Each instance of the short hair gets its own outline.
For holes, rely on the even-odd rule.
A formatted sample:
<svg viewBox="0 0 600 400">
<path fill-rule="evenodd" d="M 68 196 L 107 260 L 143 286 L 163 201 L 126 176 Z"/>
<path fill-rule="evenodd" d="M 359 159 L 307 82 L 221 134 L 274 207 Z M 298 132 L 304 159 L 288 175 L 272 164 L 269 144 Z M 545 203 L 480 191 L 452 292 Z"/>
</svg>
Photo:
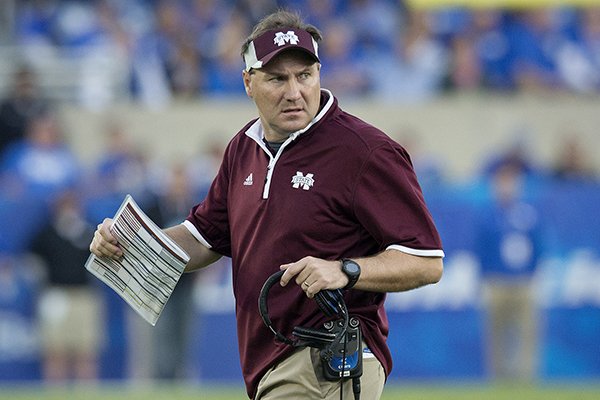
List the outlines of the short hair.
<svg viewBox="0 0 600 400">
<path fill-rule="evenodd" d="M 300 15 L 296 12 L 288 11 L 283 9 L 279 9 L 260 20 L 254 27 L 251 34 L 245 40 L 241 48 L 241 55 L 243 57 L 252 41 L 260 36 L 267 31 L 279 28 L 294 28 L 307 31 L 317 43 L 322 39 L 322 35 L 318 28 L 313 25 L 304 22 Z"/>
</svg>

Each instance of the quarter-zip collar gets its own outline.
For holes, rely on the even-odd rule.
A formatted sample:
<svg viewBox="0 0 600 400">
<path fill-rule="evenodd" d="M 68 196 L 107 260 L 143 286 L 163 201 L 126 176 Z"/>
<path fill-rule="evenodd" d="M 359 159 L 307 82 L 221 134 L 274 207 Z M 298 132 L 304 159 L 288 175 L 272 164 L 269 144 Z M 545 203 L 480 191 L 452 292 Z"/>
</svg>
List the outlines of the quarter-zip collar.
<svg viewBox="0 0 600 400">
<path fill-rule="evenodd" d="M 269 157 L 269 162 L 267 168 L 267 173 L 262 198 L 266 199 L 268 198 L 272 175 L 276 164 L 285 148 L 298 137 L 302 134 L 306 132 L 323 118 L 331 108 L 334 102 L 334 98 L 331 92 L 326 89 L 321 89 L 321 92 L 324 93 L 327 97 L 326 103 L 309 124 L 304 128 L 291 133 L 281 146 L 274 156 L 264 141 L 264 131 L 260 119 L 258 119 L 246 130 L 245 135 L 255 141 L 259 146 Z"/>
</svg>

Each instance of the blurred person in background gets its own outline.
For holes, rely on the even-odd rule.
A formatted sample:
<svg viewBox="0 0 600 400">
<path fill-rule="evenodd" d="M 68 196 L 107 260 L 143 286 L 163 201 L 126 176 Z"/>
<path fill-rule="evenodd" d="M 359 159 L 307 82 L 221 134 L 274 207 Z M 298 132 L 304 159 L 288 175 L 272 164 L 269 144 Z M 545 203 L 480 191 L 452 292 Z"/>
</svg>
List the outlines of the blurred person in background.
<svg viewBox="0 0 600 400">
<path fill-rule="evenodd" d="M 204 201 L 193 207 L 185 222 L 165 230 L 192 257 L 186 269 L 190 272 L 207 266 L 224 256 L 231 256 L 240 357 L 248 395 L 256 399 L 315 397 L 334 399 L 356 393 L 352 380 L 326 380 L 319 349 L 274 342 L 272 335 L 261 319 L 258 307 L 259 293 L 267 278 L 284 270 L 279 282 L 282 287 L 271 300 L 278 329 L 290 335 L 294 327 L 308 324 L 316 329 L 329 320 L 312 298 L 323 289 L 343 289 L 349 313 L 359 319 L 365 343 L 356 350 L 363 355 L 362 399 L 379 399 L 391 368 L 392 356 L 386 342 L 389 328 L 384 303 L 387 292 L 409 290 L 440 281 L 443 269 L 441 241 L 425 203 L 408 155 L 403 148 L 378 129 L 341 110 L 334 95 L 320 86 L 320 61 L 316 47 L 322 36 L 316 27 L 305 24 L 296 13 L 279 11 L 264 17 L 241 47 L 245 65 L 243 80 L 246 93 L 255 103 L 259 117 L 248 123 L 229 143 L 218 173 Z M 96 231 L 89 249 L 97 256 L 118 259 L 124 254 L 109 230 L 112 219 L 106 218 Z"/>
<path fill-rule="evenodd" d="M 111 104 L 121 93 L 117 87 L 123 83 L 129 62 L 129 38 L 110 1 L 72 1 L 38 0 L 31 1 L 15 2 L 15 38 L 25 59 L 41 71 L 46 71 L 53 77 L 48 82 L 58 88 L 56 92 L 50 92 L 54 96 L 72 99 L 91 110 L 100 110 Z"/>
<path fill-rule="evenodd" d="M 195 194 L 196 198 L 204 198 L 211 184 L 219 169 L 224 153 L 224 144 L 219 140 L 213 139 L 204 145 L 187 161 L 186 166 L 187 175 L 190 179 L 190 183 Z M 215 132 L 215 137 L 224 135 L 224 133 L 219 133 Z"/>
<path fill-rule="evenodd" d="M 344 17 L 347 21 L 348 26 L 352 27 L 352 32 L 356 42 L 355 46 L 356 50 L 363 58 L 367 59 L 377 53 L 384 53 L 392 50 L 395 42 L 396 33 L 399 27 L 402 16 L 403 8 L 400 2 L 393 2 L 377 0 L 348 0 L 344 13 Z"/>
<path fill-rule="evenodd" d="M 512 73 L 512 65 L 514 56 L 510 41 L 506 31 L 505 14 L 502 9 L 491 8 L 487 9 L 473 11 L 473 30 L 475 37 L 474 48 L 479 66 L 480 72 L 481 85 L 486 89 L 504 91 L 515 89 L 514 75 Z"/>
<path fill-rule="evenodd" d="M 11 89 L 5 98 L 0 101 L 0 157 L 10 144 L 22 140 L 25 136 L 27 129 L 30 120 L 46 111 L 49 106 L 48 101 L 42 97 L 41 91 L 38 85 L 36 73 L 28 66 L 22 65 L 17 68 L 12 77 Z"/>
<path fill-rule="evenodd" d="M 471 11 L 470 23 L 454 35 L 450 42 L 451 57 L 452 61 L 449 67 L 449 83 L 451 88 L 459 90 L 487 89 L 503 91 L 514 90 L 515 84 L 512 72 L 513 53 L 511 48 L 511 44 L 507 35 L 503 10 L 494 8 L 483 8 Z"/>
<path fill-rule="evenodd" d="M 111 33 L 103 23 L 101 10 L 99 6 L 100 2 L 59 1 L 56 14 L 53 19 L 52 33 L 55 44 L 60 51 L 59 57 L 78 64 L 78 73 L 71 76 L 76 86 L 76 98 L 79 103 L 89 109 L 99 110 L 107 106 L 113 101 L 111 89 L 112 71 L 123 59 L 126 54 L 116 51 L 111 37 Z"/>
<path fill-rule="evenodd" d="M 481 261 L 485 315 L 485 326 L 488 370 L 492 378 L 500 380 L 515 380 L 528 382 L 535 378 L 538 355 L 537 351 L 538 337 L 537 317 L 533 281 L 540 257 L 542 243 L 540 215 L 528 196 L 526 184 L 526 176 L 521 164 L 509 158 L 495 167 L 490 176 L 491 192 L 491 199 L 482 212 L 479 220 L 476 250 Z"/>
<path fill-rule="evenodd" d="M 441 156 L 428 151 L 428 147 L 423 140 L 424 137 L 422 133 L 417 127 L 408 125 L 397 127 L 395 137 L 399 137 L 399 140 L 410 155 L 414 170 L 419 180 L 420 185 L 426 197 L 430 193 L 439 191 L 445 186 L 449 184 L 449 180 L 447 174 L 447 161 Z"/>
<path fill-rule="evenodd" d="M 600 90 L 600 6 L 580 8 L 577 13 L 575 34 L 561 46 L 557 55 L 557 67 L 562 80 L 566 87 L 576 92 L 590 95 L 597 94 Z"/>
<path fill-rule="evenodd" d="M 230 18 L 217 28 L 216 40 L 213 44 L 213 50 L 210 61 L 205 63 L 201 87 L 201 93 L 211 97 L 234 96 L 244 96 L 244 91 L 243 84 L 239 78 L 239 74 L 243 66 L 239 58 L 239 43 L 244 40 L 244 35 L 248 30 L 247 20 L 243 14 L 239 11 L 235 10 L 230 14 Z"/>
<path fill-rule="evenodd" d="M 149 47 L 154 47 L 173 96 L 177 98 L 197 98 L 200 86 L 200 78 L 201 74 L 200 55 L 196 47 L 193 33 L 185 23 L 184 11 L 180 5 L 174 2 L 163 2 L 158 3 L 155 10 L 156 20 L 156 28 L 144 40 Z"/>
<path fill-rule="evenodd" d="M 40 336 L 37 312 L 37 307 L 42 280 L 40 272 L 32 257 L 27 257 L 25 253 L 16 253 L 6 249 L 0 244 L 0 326 L 2 331 L 0 339 L 0 383 L 29 379 L 41 379 L 40 344 Z"/>
<path fill-rule="evenodd" d="M 108 122 L 105 127 L 105 149 L 97 163 L 95 169 L 94 185 L 90 185 L 91 197 L 98 195 L 102 196 L 107 193 L 125 194 L 129 193 L 136 197 L 143 204 L 146 198 L 151 198 L 149 184 L 147 160 L 141 148 L 127 132 L 125 124 L 121 121 L 115 119 Z"/>
<path fill-rule="evenodd" d="M 96 380 L 98 376 L 98 363 L 97 359 L 101 343 L 103 329 L 102 318 L 104 309 L 98 288 L 91 279 L 91 275 L 83 267 L 89 255 L 88 248 L 89 241 L 93 236 L 94 227 L 85 219 L 80 193 L 68 190 L 61 193 L 53 202 L 49 221 L 42 228 L 31 244 L 31 251 L 39 257 L 45 273 L 44 283 L 39 302 L 39 318 L 43 349 L 43 376 L 48 383 L 63 383 L 74 380 L 87 382 Z"/>
<path fill-rule="evenodd" d="M 153 205 L 155 200 L 154 193 L 156 189 L 152 184 L 160 185 L 163 181 L 159 179 L 151 179 L 148 161 L 141 146 L 128 130 L 128 124 L 117 116 L 111 114 L 102 130 L 104 144 L 99 158 L 92 167 L 89 179 L 85 179 L 86 215 L 94 225 L 101 222 L 105 215 L 112 213 L 118 208 L 126 194 L 132 194 L 144 210 Z M 106 285 L 101 285 L 101 292 L 107 308 L 106 321 L 106 346 L 111 349 L 111 356 L 102 358 L 102 378 L 120 379 L 126 376 L 131 379 L 150 379 L 152 365 L 148 349 L 151 345 L 151 331 L 144 321 L 136 319 L 133 313 L 116 293 Z"/>
<path fill-rule="evenodd" d="M 589 147 L 586 146 L 581 137 L 577 132 L 567 132 L 562 138 L 557 147 L 557 153 L 555 161 L 552 167 L 552 174 L 554 178 L 561 181 L 584 182 L 591 182 L 598 178 L 597 174 L 588 151 Z"/>
<path fill-rule="evenodd" d="M 0 173 L 4 175 L 4 178 L 22 187 L 26 194 L 39 200 L 41 208 L 47 209 L 57 194 L 68 188 L 72 188 L 79 183 L 81 176 L 81 165 L 68 143 L 65 139 L 63 129 L 58 116 L 54 110 L 48 110 L 42 113 L 37 114 L 28 122 L 25 135 L 23 139 L 12 144 L 4 153 L 0 163 Z"/>
<path fill-rule="evenodd" d="M 506 134 L 511 136 L 506 146 L 502 148 L 494 149 L 492 153 L 486 155 L 481 173 L 485 179 L 490 179 L 502 165 L 511 164 L 514 168 L 518 168 L 525 178 L 530 179 L 540 179 L 545 173 L 544 168 L 535 161 L 533 155 L 534 153 L 533 148 L 533 133 L 530 127 L 525 125 L 518 125 Z"/>
<path fill-rule="evenodd" d="M 58 0 L 37 0 L 35 1 L 23 1 L 15 2 L 15 12 L 14 16 L 15 36 L 16 42 L 23 52 L 27 60 L 34 65 L 38 63 L 43 63 L 46 58 L 55 56 L 57 52 L 56 45 L 56 38 L 54 34 L 54 25 L 59 5 Z"/>
<path fill-rule="evenodd" d="M 518 89 L 528 91 L 540 91 L 557 90 L 562 86 L 559 78 L 556 61 L 556 57 L 561 44 L 564 40 L 564 33 L 557 9 L 551 8 L 536 8 L 529 10 L 514 13 L 508 29 L 508 34 L 511 48 L 514 52 L 514 59 L 512 65 L 512 72 Z"/>
<path fill-rule="evenodd" d="M 430 16 L 427 11 L 419 10 L 410 10 L 407 15 L 406 27 L 402 30 L 398 30 L 395 34 L 396 40 L 391 51 L 376 55 L 370 60 L 367 72 L 372 85 L 372 92 L 374 96 L 390 101 L 417 102 L 430 99 L 440 93 L 449 63 L 448 52 L 441 42 L 435 38 L 430 26 Z"/>
<path fill-rule="evenodd" d="M 216 46 L 220 42 L 219 38 L 222 28 L 236 12 L 232 4 L 227 2 L 212 0 L 192 0 L 188 2 L 182 2 L 184 9 L 184 16 L 183 27 L 189 27 L 193 35 L 194 41 L 197 51 L 201 58 L 201 64 L 211 63 L 218 53 L 220 49 Z"/>
<path fill-rule="evenodd" d="M 474 39 L 471 35 L 465 34 L 458 34 L 451 40 L 450 47 L 451 61 L 448 73 L 449 85 L 450 89 L 457 89 L 464 92 L 479 89 L 482 78 L 482 73 L 481 66 L 478 61 L 475 46 Z"/>
<path fill-rule="evenodd" d="M 324 66 L 321 72 L 321 77 L 324 86 L 335 92 L 340 98 L 349 99 L 356 97 L 364 96 L 369 90 L 369 81 L 366 66 L 361 64 L 360 59 L 356 51 L 356 40 L 355 33 L 346 21 L 336 19 L 328 21 L 324 26 L 324 34 L 328 39 L 319 50 Z"/>
<path fill-rule="evenodd" d="M 188 368 L 191 332 L 192 322 L 196 316 L 193 298 L 195 283 L 198 278 L 198 274 L 183 274 L 179 280 L 151 334 L 152 339 L 152 365 L 151 374 L 154 379 L 165 381 L 180 380 L 188 378 Z M 163 191 L 157 194 L 154 203 L 147 206 L 145 212 L 159 227 L 166 228 L 177 224 L 188 216 L 190 208 L 198 201 L 197 192 L 194 188 L 185 164 L 176 163 L 170 167 Z M 205 193 L 209 189 L 205 187 L 201 190 Z"/>
<path fill-rule="evenodd" d="M 143 105 L 152 108 L 165 107 L 172 99 L 171 89 L 175 84 L 174 78 L 177 74 L 182 61 L 188 61 L 189 53 L 186 46 L 185 24 L 182 23 L 180 10 L 176 2 L 159 2 L 152 11 L 153 23 L 148 29 L 143 29 L 131 45 L 131 54 L 130 89 L 133 96 Z M 186 82 L 186 88 L 184 92 L 190 90 L 195 92 L 198 84 L 192 80 Z M 195 77 L 196 71 L 191 75 L 187 75 L 187 78 Z M 186 71 L 189 65 L 183 66 Z M 185 57 L 179 57 L 185 53 Z M 188 87 L 191 83 L 192 87 Z"/>
</svg>

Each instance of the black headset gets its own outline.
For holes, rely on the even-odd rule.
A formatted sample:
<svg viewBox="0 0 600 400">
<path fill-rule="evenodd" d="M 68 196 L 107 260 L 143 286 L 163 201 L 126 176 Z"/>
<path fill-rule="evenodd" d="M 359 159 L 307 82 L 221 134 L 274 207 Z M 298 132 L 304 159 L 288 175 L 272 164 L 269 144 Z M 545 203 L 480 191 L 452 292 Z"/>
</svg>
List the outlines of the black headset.
<svg viewBox="0 0 600 400">
<path fill-rule="evenodd" d="M 293 328 L 292 334 L 296 339 L 288 338 L 276 330 L 273 326 L 268 313 L 267 297 L 270 290 L 273 285 L 278 282 L 285 271 L 282 270 L 277 272 L 269 277 L 265 282 L 261 290 L 259 298 L 259 311 L 263 321 L 268 328 L 273 332 L 277 340 L 295 347 L 306 346 L 316 347 L 321 349 L 320 355 L 322 359 L 329 361 L 333 356 L 332 348 L 340 343 L 346 332 L 349 320 L 348 311 L 340 289 L 330 290 L 322 290 L 315 294 L 314 298 L 318 306 L 327 317 L 342 319 L 343 323 L 343 328 L 336 334 L 320 329 L 297 326 Z"/>
</svg>

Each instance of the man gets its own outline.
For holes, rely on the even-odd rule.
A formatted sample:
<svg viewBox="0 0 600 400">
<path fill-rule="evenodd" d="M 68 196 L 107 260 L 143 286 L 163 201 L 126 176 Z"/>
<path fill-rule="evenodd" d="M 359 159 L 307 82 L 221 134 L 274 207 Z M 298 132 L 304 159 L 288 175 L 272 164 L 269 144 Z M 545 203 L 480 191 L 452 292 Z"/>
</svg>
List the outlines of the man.
<svg viewBox="0 0 600 400">
<path fill-rule="evenodd" d="M 314 26 L 304 24 L 296 14 L 280 10 L 260 21 L 241 49 L 245 63 L 243 79 L 247 95 L 255 102 L 260 117 L 248 123 L 229 143 L 220 169 L 205 200 L 194 207 L 184 224 L 165 230 L 169 235 L 187 251 L 191 258 L 186 270 L 191 271 L 207 265 L 224 255 L 232 258 L 236 314 L 241 365 L 249 396 L 254 399 L 299 398 L 340 398 L 340 389 L 348 399 L 352 396 L 351 383 L 329 382 L 323 379 L 317 349 L 295 348 L 275 341 L 259 316 L 257 300 L 262 286 L 269 276 L 282 268 L 281 289 L 269 294 L 270 315 L 277 330 L 288 337 L 295 326 L 320 327 L 328 320 L 312 299 L 320 290 L 343 288 L 349 313 L 360 320 L 365 347 L 362 383 L 362 399 L 379 399 L 392 365 L 391 355 L 386 343 L 388 324 L 384 308 L 385 292 L 407 290 L 438 281 L 441 277 L 443 252 L 438 234 L 425 204 L 408 156 L 404 149 L 377 129 L 341 110 L 331 92 L 320 88 L 320 65 L 316 46 L 322 35 Z M 99 256 L 119 257 L 122 253 L 108 229 L 111 220 L 107 218 L 99 228 L 89 249 Z M 351 273 L 341 259 L 351 259 L 360 266 L 360 271 Z"/>
<path fill-rule="evenodd" d="M 513 380 L 525 382 L 531 382 L 535 376 L 537 347 L 537 323 L 534 290 L 534 278 L 542 252 L 542 227 L 539 212 L 531 198 L 527 199 L 527 171 L 519 160 L 507 159 L 498 164 L 490 177 L 491 197 L 480 219 L 477 236 L 478 240 L 477 248 L 482 265 L 483 291 L 484 296 L 486 332 L 489 344 L 487 358 L 489 371 L 492 378 L 503 381 Z"/>
<path fill-rule="evenodd" d="M 98 378 L 98 356 L 102 340 L 102 322 L 103 308 L 98 289 L 85 269 L 80 268 L 88 257 L 87 246 L 93 231 L 93 225 L 85 221 L 81 199 L 77 193 L 69 190 L 61 193 L 52 203 L 50 219 L 41 229 L 31 242 L 31 251 L 40 257 L 46 272 L 46 283 L 40 299 L 39 308 L 40 312 L 39 319 L 44 356 L 43 369 L 44 377 L 49 384 L 65 383 L 73 379 L 90 382 Z"/>
<path fill-rule="evenodd" d="M 49 107 L 48 101 L 41 96 L 35 73 L 33 70 L 26 66 L 21 66 L 14 72 L 12 90 L 5 98 L 0 101 L 0 154 L 4 153 L 7 148 L 12 144 L 21 140 L 26 136 L 27 127 L 30 121 L 39 115 L 47 111 Z"/>
</svg>

